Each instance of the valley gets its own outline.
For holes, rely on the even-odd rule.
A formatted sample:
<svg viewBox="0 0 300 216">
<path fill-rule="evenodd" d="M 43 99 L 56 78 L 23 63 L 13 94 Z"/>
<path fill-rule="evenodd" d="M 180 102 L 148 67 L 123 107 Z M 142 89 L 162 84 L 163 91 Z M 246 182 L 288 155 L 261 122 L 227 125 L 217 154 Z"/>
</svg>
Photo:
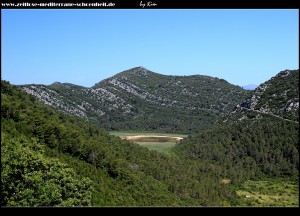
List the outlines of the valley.
<svg viewBox="0 0 300 216">
<path fill-rule="evenodd" d="M 110 132 L 111 135 L 114 135 L 119 137 L 122 139 L 136 143 L 142 146 L 146 147 L 151 150 L 155 150 L 162 153 L 169 155 L 172 154 L 171 148 L 172 149 L 175 145 L 175 144 L 184 138 L 188 136 L 187 135 L 179 134 L 173 134 L 144 132 L 138 133 L 140 132 Z"/>
<path fill-rule="evenodd" d="M 247 91 L 222 79 L 199 75 L 182 77 L 161 75 L 141 67 L 137 67 L 119 73 L 88 88 L 68 83 L 54 83 L 50 86 L 33 84 L 17 86 L 1 80 L 1 189 L 1 206 L 180 206 L 299 206 L 298 186 L 299 180 L 299 70 L 288 70 L 282 71 L 252 91 Z"/>
<path fill-rule="evenodd" d="M 184 1 L 180 10 L 171 2 L 155 2 L 134 1 L 128 5 L 125 1 L 90 3 L 81 2 L 53 3 L 10 2 L 2 4 L 1 17 L 1 171 L 0 197 L 1 208 L 99 208 L 100 212 L 104 208 L 195 208 L 278 207 L 299 208 L 299 130 L 299 9 L 290 2 L 284 7 L 254 9 L 251 1 L 242 2 L 250 5 L 249 9 L 230 7 L 230 2 L 221 1 L 225 7 L 219 8 L 216 1 L 210 1 L 208 9 L 201 7 L 202 1 Z"/>
</svg>

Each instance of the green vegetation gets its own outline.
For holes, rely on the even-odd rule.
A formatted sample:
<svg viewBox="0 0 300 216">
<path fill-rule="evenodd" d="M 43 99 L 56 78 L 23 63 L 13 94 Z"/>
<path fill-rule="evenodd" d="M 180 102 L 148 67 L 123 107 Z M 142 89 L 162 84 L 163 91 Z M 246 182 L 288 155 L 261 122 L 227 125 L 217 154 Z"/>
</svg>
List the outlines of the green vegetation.
<svg viewBox="0 0 300 216">
<path fill-rule="evenodd" d="M 8 206 L 298 206 L 299 198 L 299 129 L 298 114 L 294 112 L 299 110 L 299 87 L 294 80 L 296 71 L 284 71 L 257 89 L 250 99 L 229 113 L 235 102 L 225 103 L 233 98 L 239 100 L 245 93 L 221 80 L 203 76 L 180 77 L 164 76 L 150 72 L 142 68 L 136 68 L 99 83 L 92 90 L 70 84 L 51 84 L 52 91 L 46 87 L 32 87 L 35 97 L 22 92 L 20 88 L 1 80 L 1 206 Z M 152 133 L 112 132 L 115 136 L 98 127 L 100 125 L 113 130 L 120 128 L 126 130 L 152 131 Z M 71 116 L 53 109 L 36 100 L 35 96 L 63 110 L 82 117 Z M 104 105 L 107 98 L 112 100 L 103 107 L 104 112 L 98 109 L 95 100 Z M 190 136 L 170 133 L 176 131 L 193 132 Z M 288 90 L 278 79 L 288 80 Z M 69 100 L 58 104 L 60 96 Z M 200 83 L 204 83 L 200 90 L 195 85 Z M 107 117 L 105 113 L 111 113 L 113 117 Z M 23 90 L 30 91 L 28 87 L 23 86 Z M 203 99 L 209 101 L 203 106 Z M 126 104 L 129 100 L 134 106 Z M 181 136 L 186 139 L 177 141 Z M 94 114 L 88 110 L 97 110 Z M 170 88 L 174 94 L 165 89 Z M 278 94 L 284 90 L 283 96 Z M 92 93 L 95 98 L 89 97 Z M 158 134 L 154 131 L 163 131 Z"/>
<path fill-rule="evenodd" d="M 298 197 L 299 193 L 296 192 L 299 181 L 299 129 L 297 101 L 299 97 L 299 88 L 298 84 L 299 74 L 298 70 L 294 71 L 284 71 L 279 74 L 256 89 L 249 101 L 243 102 L 241 106 L 249 109 L 239 109 L 239 107 L 222 121 L 214 126 L 200 132 L 194 134 L 183 140 L 178 144 L 172 150 L 185 159 L 190 159 L 210 163 L 209 167 L 222 175 L 223 179 L 230 179 L 230 184 L 237 188 L 237 193 L 243 197 L 241 202 L 237 201 L 234 205 L 249 206 L 293 206 L 298 205 Z M 263 103 L 265 108 L 257 111 Z M 287 181 L 293 176 L 293 182 Z M 284 110 L 281 107 L 290 107 Z M 284 97 L 281 96 L 284 92 Z"/>
<path fill-rule="evenodd" d="M 153 143 L 141 142 L 137 142 L 138 144 L 147 148 L 151 150 L 154 150 L 159 152 L 162 153 L 169 155 L 174 155 L 174 152 L 173 154 L 172 149 L 175 145 L 175 143 L 174 142 L 160 143 Z"/>
<path fill-rule="evenodd" d="M 299 207 L 299 185 L 297 180 L 291 181 L 291 180 L 276 178 L 278 179 L 271 179 L 251 181 L 251 180 L 244 182 L 237 192 L 237 194 L 241 197 L 239 201 L 240 201 L 239 205 L 242 206 L 290 206 Z"/>
<path fill-rule="evenodd" d="M 266 117 L 262 119 L 250 120 L 246 119 L 235 122 L 226 122 L 226 124 L 221 124 L 183 140 L 174 147 L 174 151 L 181 155 L 185 158 L 203 161 L 207 161 L 218 166 L 222 167 L 224 178 L 229 178 L 235 181 L 243 181 L 243 180 L 264 175 L 270 176 L 291 175 L 299 174 L 299 124 L 271 117 Z"/>
<path fill-rule="evenodd" d="M 1 200 L 1 206 L 138 206 L 218 206 L 230 203 L 237 197 L 233 189 L 220 183 L 220 176 L 212 171 L 205 171 L 206 164 L 188 160 L 182 160 L 176 157 L 171 157 L 126 141 L 114 136 L 110 136 L 107 132 L 82 120 L 77 117 L 65 115 L 50 108 L 6 82 L 1 81 Z"/>
<path fill-rule="evenodd" d="M 91 180 L 88 178 L 82 178 L 75 173 L 73 169 L 66 164 L 57 159 L 47 157 L 44 153 L 44 146 L 37 143 L 35 139 L 30 140 L 25 137 L 21 136 L 18 138 L 8 138 L 6 133 L 3 133 L 1 140 L 1 205 L 8 206 L 90 206 L 92 202 L 92 189 Z"/>
<path fill-rule="evenodd" d="M 299 122 L 297 122 L 299 108 L 296 102 L 299 97 L 299 87 L 298 83 L 299 75 L 299 70 L 292 71 L 287 70 L 281 72 L 271 79 L 258 87 L 253 93 L 250 100 L 243 103 L 241 106 L 249 109 L 239 109 L 239 107 L 221 122 L 184 140 L 175 147 L 174 151 L 185 158 L 203 161 L 207 161 L 217 166 L 222 166 L 224 178 L 229 178 L 236 182 L 258 177 L 267 176 L 271 177 L 299 175 Z M 262 104 L 266 107 L 259 111 L 255 110 Z M 277 110 L 282 110 L 283 106 L 287 108 L 285 112 L 281 113 Z M 288 113 L 293 116 L 288 118 L 284 113 Z"/>
</svg>

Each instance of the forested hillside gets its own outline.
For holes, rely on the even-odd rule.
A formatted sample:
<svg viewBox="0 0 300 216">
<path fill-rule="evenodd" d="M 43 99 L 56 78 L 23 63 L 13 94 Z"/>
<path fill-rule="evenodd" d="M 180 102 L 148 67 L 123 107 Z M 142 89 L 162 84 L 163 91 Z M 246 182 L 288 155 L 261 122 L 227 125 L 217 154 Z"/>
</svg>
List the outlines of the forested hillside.
<svg viewBox="0 0 300 216">
<path fill-rule="evenodd" d="M 226 122 L 226 124 L 220 124 L 180 142 L 174 149 L 186 158 L 204 161 L 208 161 L 214 164 L 221 166 L 226 177 L 235 180 L 239 179 L 243 180 L 261 176 L 266 176 L 297 175 L 299 170 L 299 124 L 279 119 L 275 119 L 274 117 L 264 116 L 264 118 L 259 120 L 244 119 L 237 122 Z M 249 112 L 249 117 L 257 114 Z"/>
<path fill-rule="evenodd" d="M 218 206 L 235 204 L 236 193 L 228 186 L 220 183 L 222 174 L 213 169 L 208 168 L 206 163 L 200 163 L 196 161 L 185 160 L 175 157 L 170 157 L 110 135 L 106 132 L 77 117 L 67 115 L 50 108 L 38 101 L 34 97 L 23 92 L 17 87 L 11 85 L 5 81 L 1 81 L 1 206 L 8 206 Z"/>
<path fill-rule="evenodd" d="M 238 86 L 233 85 L 222 79 L 215 78 L 201 75 L 187 76 L 168 76 L 155 73 L 142 67 L 137 67 L 125 71 L 98 83 L 94 87 L 88 88 L 67 83 L 55 83 L 49 86 L 41 85 L 28 85 L 22 86 L 23 91 L 31 94 L 46 104 L 54 107 L 67 113 L 74 114 L 109 130 L 138 130 L 174 132 L 194 132 L 212 125 L 219 119 L 233 110 L 236 105 L 248 97 L 249 92 Z"/>
<path fill-rule="evenodd" d="M 278 73 L 276 76 L 262 84 L 253 91 L 249 99 L 237 106 L 236 109 L 220 121 L 215 126 L 201 132 L 193 135 L 182 141 L 175 147 L 175 151 L 185 158 L 194 159 L 202 161 L 209 161 L 213 164 L 223 167 L 224 174 L 229 178 L 238 179 L 247 179 L 255 177 L 269 176 L 297 176 L 299 173 L 299 90 L 299 70 L 288 70 Z"/>
</svg>

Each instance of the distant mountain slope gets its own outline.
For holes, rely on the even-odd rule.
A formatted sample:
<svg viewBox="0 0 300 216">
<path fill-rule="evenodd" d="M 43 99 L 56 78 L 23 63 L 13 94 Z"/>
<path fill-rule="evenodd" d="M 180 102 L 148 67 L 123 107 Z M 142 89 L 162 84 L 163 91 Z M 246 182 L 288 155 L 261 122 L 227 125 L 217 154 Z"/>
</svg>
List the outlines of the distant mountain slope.
<svg viewBox="0 0 300 216">
<path fill-rule="evenodd" d="M 217 119 L 233 110 L 235 106 L 247 97 L 249 93 L 240 87 L 231 84 L 224 80 L 207 76 L 196 75 L 192 76 L 168 76 L 155 73 L 142 67 L 137 67 L 122 72 L 112 77 L 98 83 L 91 88 L 87 88 L 67 83 L 55 83 L 49 86 L 41 85 L 28 85 L 22 86 L 23 91 L 33 95 L 43 102 L 67 113 L 71 113 L 93 122 L 104 128 L 111 130 L 154 130 L 173 132 L 185 132 L 199 130 L 215 123 Z"/>
<path fill-rule="evenodd" d="M 242 86 L 243 89 L 248 90 L 253 90 L 257 88 L 258 86 L 254 84 L 250 84 L 248 85 Z"/>
<path fill-rule="evenodd" d="M 263 113 L 270 114 L 281 117 L 286 119 L 295 121 L 299 121 L 299 70 L 286 70 L 280 72 L 274 77 L 262 84 L 253 91 L 250 97 L 238 106 L 238 108 L 244 108 Z"/>
</svg>

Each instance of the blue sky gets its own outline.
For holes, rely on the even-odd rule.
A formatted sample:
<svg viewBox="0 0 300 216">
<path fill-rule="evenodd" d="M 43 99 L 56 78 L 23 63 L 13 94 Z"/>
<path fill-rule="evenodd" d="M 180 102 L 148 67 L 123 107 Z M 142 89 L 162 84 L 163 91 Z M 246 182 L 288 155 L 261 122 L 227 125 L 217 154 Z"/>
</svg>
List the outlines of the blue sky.
<svg viewBox="0 0 300 216">
<path fill-rule="evenodd" d="M 143 66 L 152 71 L 168 75 L 190 75 L 199 74 L 222 78 L 235 85 L 260 84 L 274 76 L 283 69 L 299 69 L 299 10 L 293 10 L 158 10 L 148 10 L 144 9 L 126 10 L 119 9 L 115 10 L 70 10 L 54 9 L 32 10 L 23 9 L 19 10 L 6 9 L 2 11 L 1 47 L 2 57 L 1 62 L 2 68 L 2 79 L 7 80 L 13 84 L 50 84 L 56 81 L 73 83 L 79 85 L 90 87 L 96 83 L 117 73 L 138 66 Z"/>
</svg>

